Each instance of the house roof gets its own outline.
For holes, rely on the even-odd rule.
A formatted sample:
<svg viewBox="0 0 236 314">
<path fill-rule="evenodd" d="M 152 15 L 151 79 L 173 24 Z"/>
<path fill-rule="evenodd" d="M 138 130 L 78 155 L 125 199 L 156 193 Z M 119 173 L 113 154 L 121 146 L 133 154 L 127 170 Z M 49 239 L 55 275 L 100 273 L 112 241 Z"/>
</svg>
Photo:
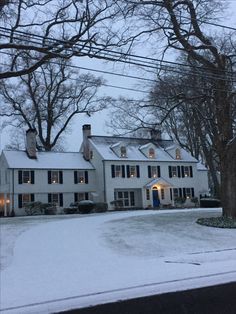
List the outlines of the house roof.
<svg viewBox="0 0 236 314">
<path fill-rule="evenodd" d="M 89 139 L 90 143 L 96 148 L 104 160 L 118 160 L 149 161 L 163 161 L 188 162 L 196 162 L 198 161 L 187 152 L 181 149 L 181 153 L 182 159 L 178 160 L 174 159 L 169 152 L 169 148 L 173 149 L 179 147 L 171 140 L 158 140 L 158 141 L 150 139 L 138 138 L 115 137 L 105 136 L 90 136 Z M 126 146 L 127 153 L 127 157 L 119 157 L 111 148 L 115 146 L 116 144 L 121 143 Z M 152 143 L 155 148 L 155 158 L 149 158 L 145 156 L 142 150 L 143 148 L 147 148 Z"/>
<path fill-rule="evenodd" d="M 156 179 L 152 179 L 149 183 L 145 185 L 145 188 L 151 188 L 153 185 L 158 184 L 165 187 L 173 187 L 173 185 L 166 180 L 165 180 L 162 178 L 154 178 Z"/>
<path fill-rule="evenodd" d="M 27 155 L 25 151 L 8 150 L 4 150 L 3 153 L 4 154 L 9 167 L 9 168 L 24 169 L 82 169 L 87 170 L 94 169 L 90 162 L 86 161 L 81 153 L 77 152 L 37 152 L 37 159 L 30 159 Z"/>
</svg>

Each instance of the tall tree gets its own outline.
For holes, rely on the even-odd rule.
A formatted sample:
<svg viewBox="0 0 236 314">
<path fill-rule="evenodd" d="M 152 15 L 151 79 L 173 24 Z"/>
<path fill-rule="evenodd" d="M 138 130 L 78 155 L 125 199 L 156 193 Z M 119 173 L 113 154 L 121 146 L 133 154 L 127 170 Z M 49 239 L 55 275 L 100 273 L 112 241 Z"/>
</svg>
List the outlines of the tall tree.
<svg viewBox="0 0 236 314">
<path fill-rule="evenodd" d="M 116 10 L 110 11 L 116 1 L 112 0 L 101 1 L 95 0 L 65 0 L 61 1 L 51 0 L 34 0 L 28 1 L 24 0 L 8 1 L 3 0 L 0 4 L 0 52 L 2 55 L 3 64 L 1 64 L 0 79 L 20 76 L 26 74 L 31 73 L 43 64 L 48 61 L 59 57 L 64 59 L 68 59 L 74 56 L 93 56 L 104 49 L 113 45 L 113 39 L 119 37 L 114 34 L 113 26 L 116 24 L 113 21 L 116 14 Z M 27 66 L 24 62 L 25 57 L 30 58 L 30 61 Z M 14 57 L 9 59 L 9 55 Z"/>
<path fill-rule="evenodd" d="M 209 0 L 178 0 L 146 1 L 126 1 L 120 0 L 119 4 L 122 9 L 122 13 L 127 22 L 136 20 L 138 24 L 138 29 L 130 29 L 134 32 L 129 36 L 137 41 L 138 36 L 148 33 L 150 38 L 157 34 L 161 34 L 166 41 L 166 45 L 163 49 L 164 53 L 169 49 L 184 53 L 188 59 L 189 63 L 197 70 L 200 66 L 204 71 L 205 75 L 212 78 L 212 87 L 211 104 L 214 113 L 215 131 L 213 138 L 213 144 L 219 157 L 221 177 L 221 198 L 223 206 L 223 215 L 227 217 L 236 217 L 236 164 L 231 161 L 236 159 L 236 137 L 233 130 L 233 121 L 232 117 L 233 107 L 233 86 L 235 78 L 235 74 L 232 67 L 233 60 L 236 56 L 235 51 L 235 47 L 230 47 L 233 52 L 225 52 L 219 44 L 207 30 L 204 23 L 208 23 L 215 17 L 215 13 L 222 8 L 222 2 Z"/>
<path fill-rule="evenodd" d="M 95 112 L 104 109 L 109 101 L 109 97 L 99 96 L 98 91 L 103 82 L 102 78 L 97 78 L 89 74 L 78 74 L 68 66 L 68 61 L 58 60 L 58 63 L 50 63 L 42 65 L 37 71 L 13 80 L 9 82 L 1 82 L 0 89 L 3 100 L 0 110 L 0 116 L 7 117 L 10 123 L 17 127 L 36 128 L 38 136 L 38 148 L 48 151 L 58 148 L 59 141 L 70 126 L 72 119 L 77 115 L 82 113 L 90 115 Z"/>
</svg>

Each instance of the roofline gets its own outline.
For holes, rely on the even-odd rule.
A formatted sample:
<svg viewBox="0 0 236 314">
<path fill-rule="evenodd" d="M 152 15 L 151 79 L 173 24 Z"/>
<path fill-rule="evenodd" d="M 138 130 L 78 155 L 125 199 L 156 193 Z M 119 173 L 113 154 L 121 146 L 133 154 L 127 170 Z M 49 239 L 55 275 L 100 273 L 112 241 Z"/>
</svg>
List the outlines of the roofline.
<svg viewBox="0 0 236 314">
<path fill-rule="evenodd" d="M 104 138 L 112 138 L 112 139 L 116 138 L 121 140 L 122 139 L 140 140 L 149 140 L 150 142 L 154 141 L 152 142 L 161 142 L 163 141 L 174 142 L 173 140 L 163 139 L 155 140 L 150 138 L 136 137 L 132 137 L 116 136 L 111 136 L 95 135 L 91 135 L 87 137 L 92 139 L 93 137 Z"/>
</svg>

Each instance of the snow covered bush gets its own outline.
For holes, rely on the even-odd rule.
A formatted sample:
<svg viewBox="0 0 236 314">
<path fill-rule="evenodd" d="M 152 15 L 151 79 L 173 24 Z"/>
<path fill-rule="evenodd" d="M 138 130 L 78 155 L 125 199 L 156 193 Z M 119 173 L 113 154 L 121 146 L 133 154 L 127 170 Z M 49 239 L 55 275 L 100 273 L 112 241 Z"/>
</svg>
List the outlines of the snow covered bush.
<svg viewBox="0 0 236 314">
<path fill-rule="evenodd" d="M 95 213 L 99 213 L 106 212 L 108 209 L 108 204 L 104 202 L 97 202 L 99 203 L 95 203 L 94 211 Z"/>
<path fill-rule="evenodd" d="M 91 212 L 94 208 L 95 207 L 95 203 L 93 201 L 87 200 L 82 200 L 84 201 L 80 201 L 78 204 L 78 207 L 79 213 L 84 214 L 86 214 L 91 213 Z"/>
</svg>

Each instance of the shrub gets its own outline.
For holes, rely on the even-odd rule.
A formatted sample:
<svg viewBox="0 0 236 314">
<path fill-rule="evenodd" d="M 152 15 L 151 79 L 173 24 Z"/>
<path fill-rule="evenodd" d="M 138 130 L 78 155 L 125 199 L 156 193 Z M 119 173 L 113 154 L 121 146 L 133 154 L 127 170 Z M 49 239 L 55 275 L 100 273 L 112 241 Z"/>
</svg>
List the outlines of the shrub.
<svg viewBox="0 0 236 314">
<path fill-rule="evenodd" d="M 119 209 L 123 207 L 123 203 L 122 200 L 114 200 L 109 203 L 114 206 L 115 209 Z"/>
<path fill-rule="evenodd" d="M 31 202 L 33 203 L 29 203 L 25 205 L 25 211 L 27 215 L 39 215 L 43 213 L 42 203 L 40 202 Z"/>
<path fill-rule="evenodd" d="M 206 208 L 210 207 L 208 208 L 220 207 L 221 205 L 221 203 L 219 199 L 201 198 L 203 199 L 200 199 L 200 207 Z"/>
<path fill-rule="evenodd" d="M 103 202 L 97 202 L 99 203 L 95 203 L 94 213 L 95 211 L 95 213 L 99 213 L 106 212 L 108 209 L 108 204 Z"/>
<path fill-rule="evenodd" d="M 45 215 L 55 215 L 57 213 L 57 209 L 56 204 L 52 203 L 46 203 L 42 204 L 42 205 L 44 212 Z"/>
<path fill-rule="evenodd" d="M 67 207 L 69 208 L 65 208 L 63 209 L 65 214 L 73 214 L 77 213 L 78 209 L 77 207 Z"/>
<path fill-rule="evenodd" d="M 83 214 L 87 214 L 92 212 L 91 211 L 94 209 L 95 205 L 94 202 L 93 202 L 89 200 L 83 200 L 85 201 L 81 201 L 78 203 L 78 207 L 79 213 Z"/>
</svg>

